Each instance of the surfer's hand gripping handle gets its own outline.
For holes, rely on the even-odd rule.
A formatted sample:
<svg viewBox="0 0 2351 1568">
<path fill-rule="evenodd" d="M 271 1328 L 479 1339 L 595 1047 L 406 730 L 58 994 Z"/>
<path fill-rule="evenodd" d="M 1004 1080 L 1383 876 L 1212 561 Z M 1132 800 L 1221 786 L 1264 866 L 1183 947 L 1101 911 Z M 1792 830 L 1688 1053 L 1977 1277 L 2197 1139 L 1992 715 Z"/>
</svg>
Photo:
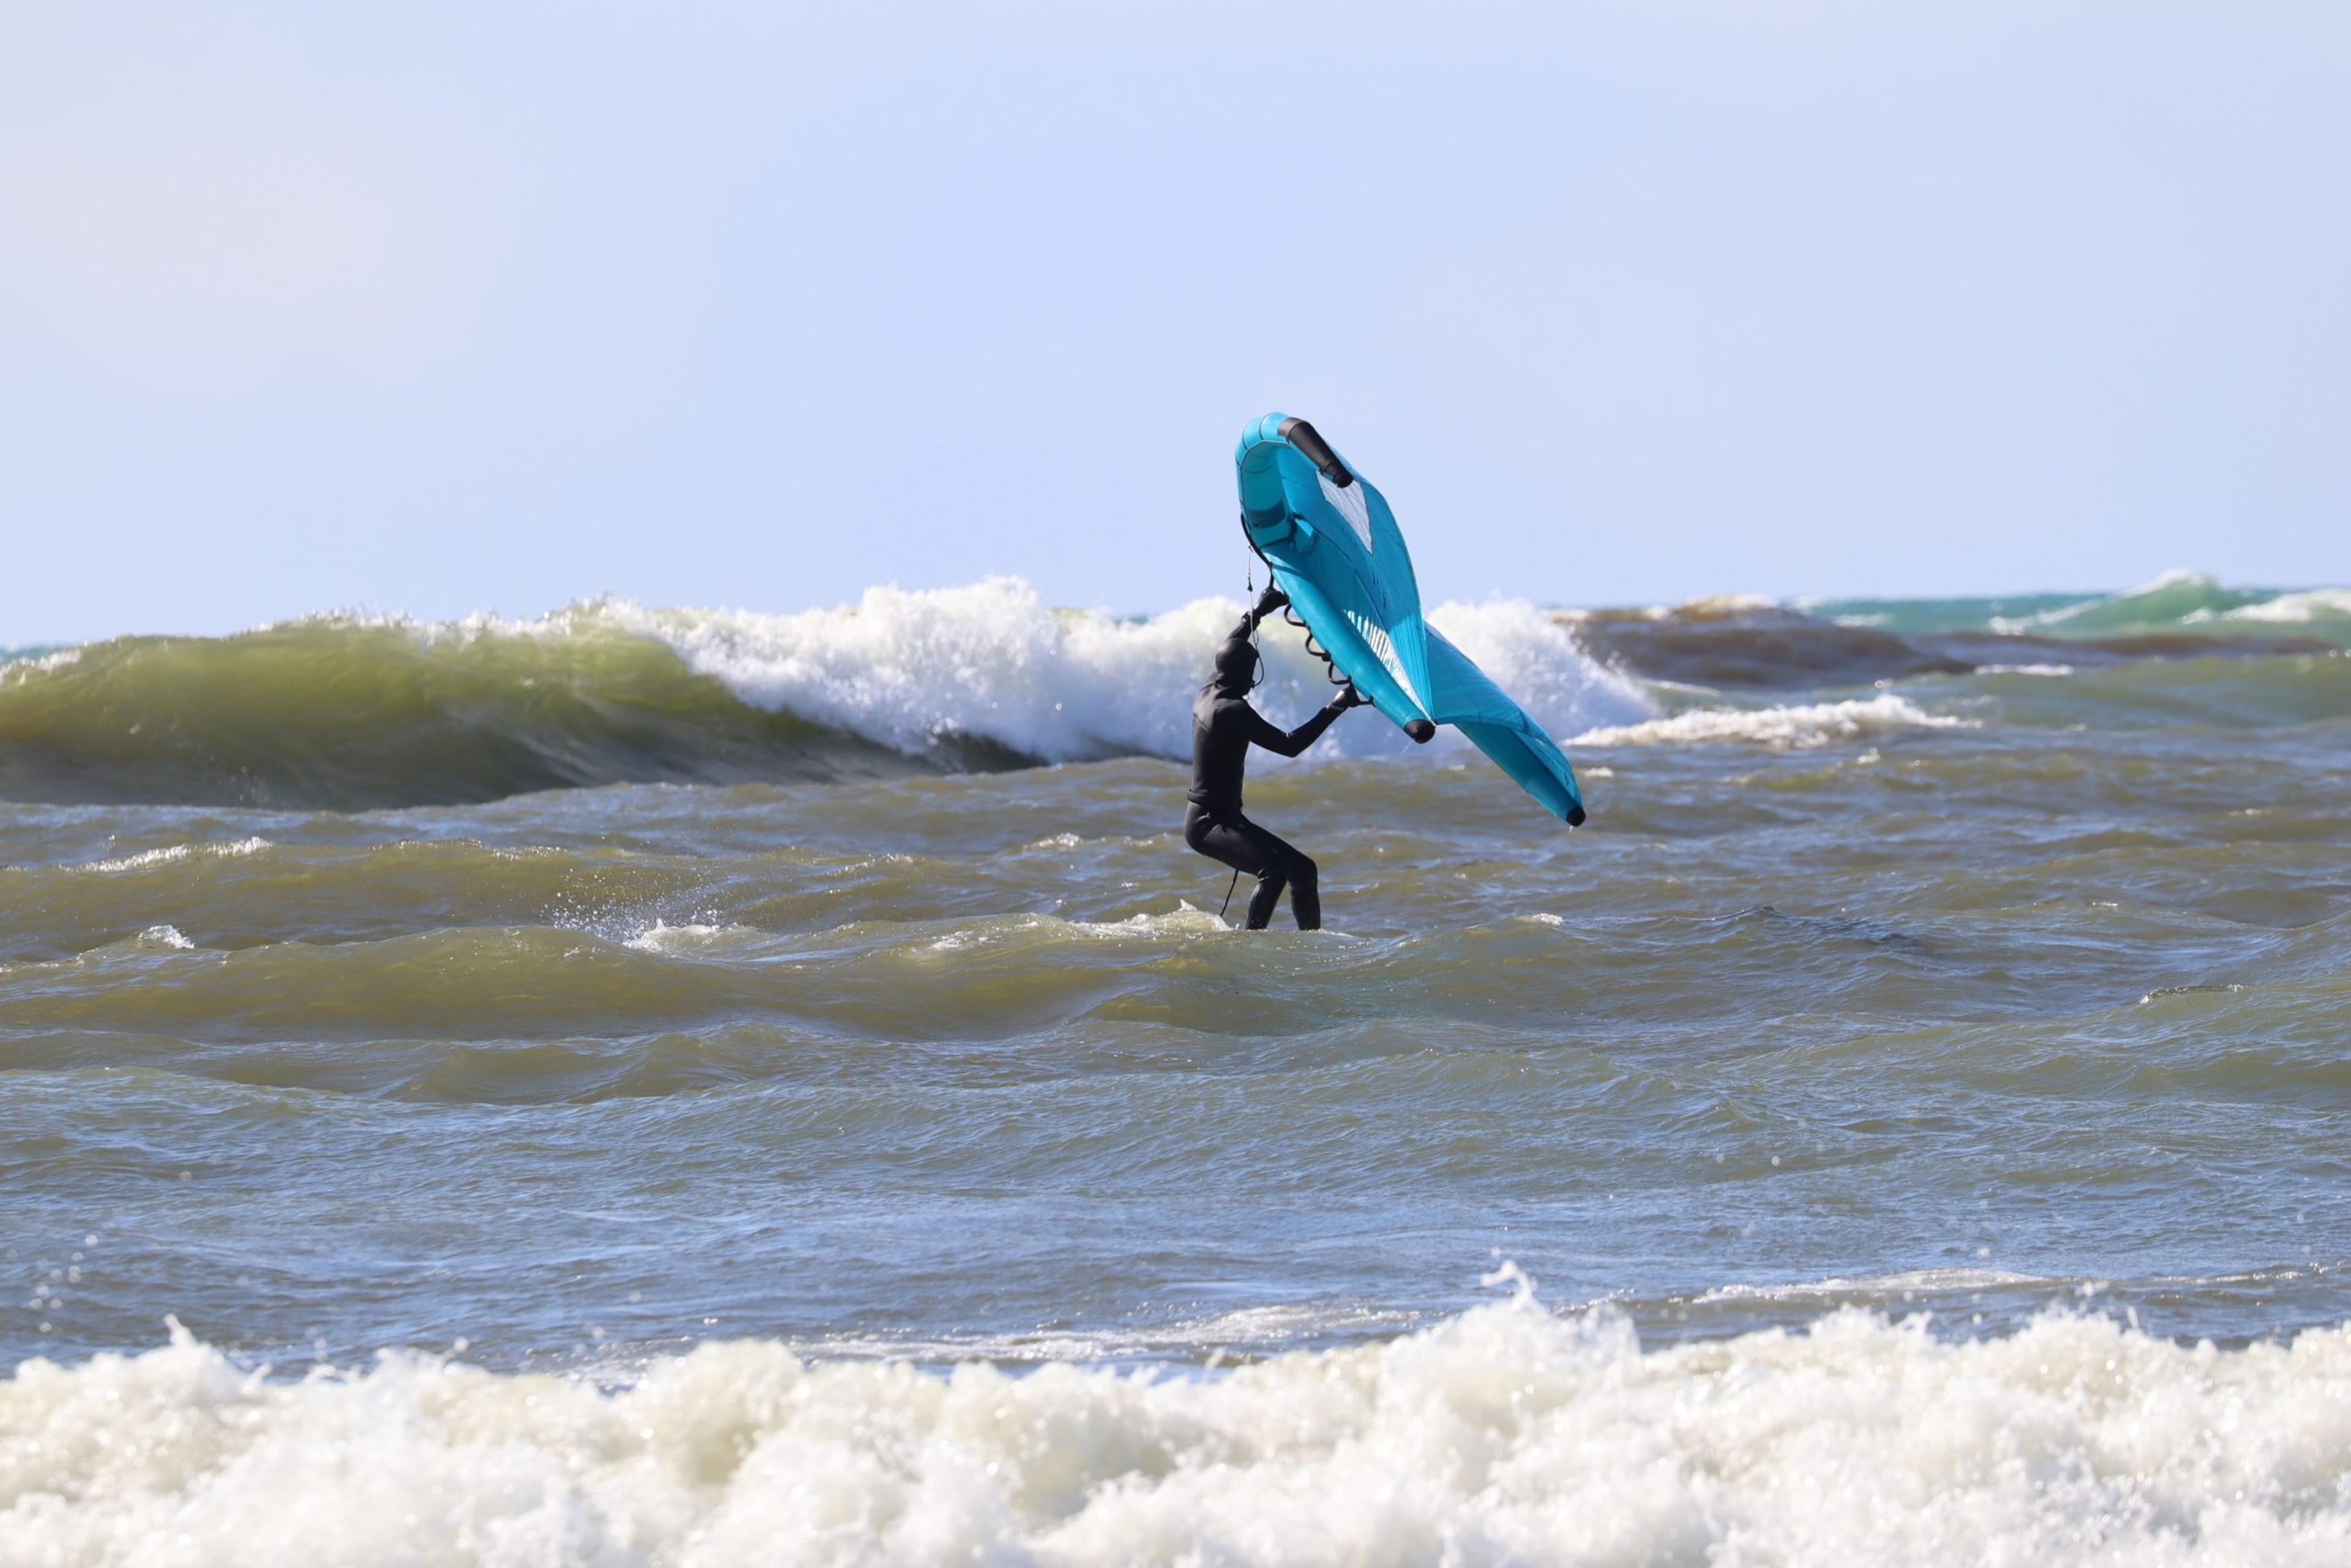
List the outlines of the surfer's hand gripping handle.
<svg viewBox="0 0 2351 1568">
<path fill-rule="evenodd" d="M 1281 610 L 1290 602 L 1288 595 L 1270 581 L 1268 586 L 1250 612 L 1252 622 L 1259 622 Z"/>
<path fill-rule="evenodd" d="M 1342 712 L 1358 706 L 1368 706 L 1369 702 L 1350 682 L 1332 700 L 1332 706 Z"/>
</svg>

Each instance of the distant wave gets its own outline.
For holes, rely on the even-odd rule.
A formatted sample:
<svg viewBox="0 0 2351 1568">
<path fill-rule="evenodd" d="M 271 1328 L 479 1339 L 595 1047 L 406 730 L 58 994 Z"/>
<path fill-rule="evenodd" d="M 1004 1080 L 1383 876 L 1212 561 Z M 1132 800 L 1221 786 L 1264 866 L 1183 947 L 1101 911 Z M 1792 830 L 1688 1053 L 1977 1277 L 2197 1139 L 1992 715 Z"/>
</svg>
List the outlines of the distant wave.
<svg viewBox="0 0 2351 1568">
<path fill-rule="evenodd" d="M 2048 609 L 2022 618 L 1995 618 L 1991 629 L 2003 632 L 2023 632 L 2052 627 L 2085 635 L 2112 631 L 2161 629 L 2187 625 L 2275 597 L 2273 591 L 2255 589 L 2230 590 L 2210 575 L 2177 569 L 2126 591 Z"/>
<path fill-rule="evenodd" d="M 1666 608 L 1565 612 L 1582 644 L 1613 665 L 1654 679 L 1715 688 L 1791 690 L 1941 675 L 2102 667 L 2152 658 L 2262 657 L 2298 653 L 2331 653 L 2351 643 L 2351 591 L 2323 589 L 2292 591 L 2224 589 L 2210 578 L 2178 572 L 2123 594 L 2088 599 L 2032 598 L 2029 612 L 2014 613 L 2018 601 L 1995 600 L 1822 601 L 1793 608 L 1744 596 L 1716 596 Z"/>
<path fill-rule="evenodd" d="M 2241 605 L 2221 612 L 2220 618 L 2232 622 L 2351 628 L 2351 591 L 2340 589 L 2319 589 L 2281 594 L 2270 599 Z"/>
<path fill-rule="evenodd" d="M 1369 1344 L 1284 1354 L 1212 1376 L 1160 1376 L 1055 1364 L 1018 1375 L 970 1359 L 946 1375 L 865 1360 L 809 1362 L 775 1341 L 717 1343 L 653 1360 L 628 1381 L 493 1373 L 427 1354 L 390 1352 L 366 1370 L 279 1381 L 246 1371 L 176 1328 L 169 1347 L 67 1367 L 29 1360 L 0 1391 L 0 1431 L 24 1435 L 11 1458 L 15 1506 L 0 1513 L 0 1556 L 24 1563 L 172 1560 L 566 1563 L 1323 1563 L 1330 1562 L 2318 1564 L 2351 1554 L 2342 1411 L 2351 1390 L 2351 1333 L 2328 1327 L 2235 1351 L 2179 1344 L 2101 1317 L 2045 1315 L 2007 1338 L 1951 1343 L 1859 1310 L 1827 1313 L 1804 1331 L 1645 1351 L 1621 1317 L 1558 1318 L 1522 1299 Z"/>
<path fill-rule="evenodd" d="M 1049 607 L 1021 580 L 1001 578 L 935 591 L 871 589 L 857 604 L 781 615 L 742 611 L 653 610 L 614 600 L 582 604 L 532 622 L 480 617 L 444 624 L 352 615 L 304 618 L 225 638 L 124 637 L 0 664 L 0 798 L 67 802 L 130 801 L 358 809 L 483 800 L 528 790 L 625 781 L 817 781 L 1188 752 L 1189 706 L 1214 643 L 1239 616 L 1236 601 L 1207 599 L 1144 620 Z M 1655 713 L 1634 682 L 1590 659 L 1558 618 L 1522 602 L 1441 606 L 1430 617 L 1558 734 Z M 1294 630 L 1269 626 L 1264 706 L 1302 718 L 1331 689 Z M 1324 743 L 1327 754 L 1399 754 L 1415 748 L 1390 727 L 1359 719 Z"/>
<path fill-rule="evenodd" d="M 1804 747 L 1915 729 L 1973 727 L 1973 721 L 1928 713 L 1903 696 L 1882 693 L 1875 697 L 1830 703 L 1746 709 L 1704 707 L 1625 726 L 1595 727 L 1573 737 L 1573 744 L 1593 747 L 1719 742 L 1750 742 L 1785 747 Z"/>
</svg>

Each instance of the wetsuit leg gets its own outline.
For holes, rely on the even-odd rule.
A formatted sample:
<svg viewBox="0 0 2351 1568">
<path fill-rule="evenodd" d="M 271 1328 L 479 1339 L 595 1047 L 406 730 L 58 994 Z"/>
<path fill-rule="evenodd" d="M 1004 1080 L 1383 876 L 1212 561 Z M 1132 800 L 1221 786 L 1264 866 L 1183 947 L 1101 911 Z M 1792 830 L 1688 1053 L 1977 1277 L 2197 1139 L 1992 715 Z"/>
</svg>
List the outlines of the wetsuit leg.
<svg viewBox="0 0 2351 1568">
<path fill-rule="evenodd" d="M 1186 843 L 1196 852 L 1259 879 L 1249 902 L 1245 923 L 1248 929 L 1264 929 L 1287 881 L 1288 867 L 1280 841 L 1243 817 L 1214 817 L 1196 806 L 1187 812 L 1186 827 Z"/>
<path fill-rule="evenodd" d="M 1247 929 L 1265 929 L 1286 885 L 1291 889 L 1293 915 L 1302 931 L 1320 928 L 1319 889 L 1315 863 L 1275 835 L 1244 817 L 1214 818 L 1196 806 L 1186 814 L 1186 841 L 1196 851 L 1255 876 L 1258 882 L 1248 907 Z"/>
<path fill-rule="evenodd" d="M 1319 894 L 1318 867 L 1312 859 L 1285 843 L 1283 847 L 1290 856 L 1289 872 L 1291 907 L 1299 930 L 1319 930 L 1322 925 Z"/>
<path fill-rule="evenodd" d="M 1277 906 L 1287 880 L 1288 869 L 1287 862 L 1278 855 L 1268 856 L 1263 868 L 1257 874 L 1257 883 L 1249 904 L 1245 925 L 1248 930 L 1266 929 Z"/>
</svg>

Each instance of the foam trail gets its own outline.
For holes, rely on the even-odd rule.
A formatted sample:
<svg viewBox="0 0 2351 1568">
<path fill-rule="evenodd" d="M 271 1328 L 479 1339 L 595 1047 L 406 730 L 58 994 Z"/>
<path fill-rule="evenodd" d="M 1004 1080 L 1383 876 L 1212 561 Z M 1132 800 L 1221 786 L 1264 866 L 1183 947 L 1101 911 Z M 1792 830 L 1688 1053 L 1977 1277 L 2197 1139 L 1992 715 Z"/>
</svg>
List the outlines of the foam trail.
<svg viewBox="0 0 2351 1568">
<path fill-rule="evenodd" d="M 505 1375 L 399 1353 L 361 1375 L 268 1382 L 178 1332 L 168 1348 L 64 1368 L 34 1360 L 0 1388 L 0 1561 L 30 1563 L 301 1564 L 390 1562 L 726 1565 L 759 1563 L 1625 1563 L 2339 1564 L 2351 1552 L 2351 1332 L 2333 1328 L 2232 1352 L 2182 1347 L 2099 1319 L 2046 1316 L 2006 1340 L 1954 1343 L 1851 1310 L 1786 1333 L 1645 1353 L 1621 1318 L 1556 1318 L 1521 1297 L 1373 1346 L 1287 1354 L 1219 1376 L 1173 1378 L 1057 1364 L 1018 1376 L 971 1362 L 941 1377 L 900 1363 L 806 1364 L 774 1342 L 719 1343 L 655 1363 L 619 1391 L 547 1375 Z"/>
<path fill-rule="evenodd" d="M 1972 727 L 1975 721 L 1928 713 L 1907 698 L 1891 693 L 1870 698 L 1753 709 L 1700 708 L 1630 725 L 1597 727 L 1574 736 L 1573 745 L 1603 746 L 1745 742 L 1786 748 L 1800 748 L 1913 729 Z"/>
</svg>

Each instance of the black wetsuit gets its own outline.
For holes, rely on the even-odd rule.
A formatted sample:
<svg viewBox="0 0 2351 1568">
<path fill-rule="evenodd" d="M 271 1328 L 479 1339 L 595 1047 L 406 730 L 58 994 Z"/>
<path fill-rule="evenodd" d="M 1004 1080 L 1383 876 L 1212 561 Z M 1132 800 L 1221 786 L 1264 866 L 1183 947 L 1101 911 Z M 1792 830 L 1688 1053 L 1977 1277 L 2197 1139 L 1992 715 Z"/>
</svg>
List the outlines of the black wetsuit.
<svg viewBox="0 0 2351 1568">
<path fill-rule="evenodd" d="M 1192 849 L 1258 878 L 1246 915 L 1248 929 L 1265 929 L 1286 884 L 1290 890 L 1293 914 L 1301 931 L 1320 928 L 1318 871 L 1313 861 L 1242 814 L 1242 786 L 1249 747 L 1254 744 L 1285 757 L 1295 757 L 1310 747 L 1350 704 L 1337 698 L 1296 729 L 1285 733 L 1259 714 L 1245 698 L 1255 672 L 1255 652 L 1248 641 L 1258 616 L 1248 615 L 1217 652 L 1217 675 L 1195 701 L 1193 734 L 1194 771 L 1186 821 L 1186 841 Z"/>
</svg>

